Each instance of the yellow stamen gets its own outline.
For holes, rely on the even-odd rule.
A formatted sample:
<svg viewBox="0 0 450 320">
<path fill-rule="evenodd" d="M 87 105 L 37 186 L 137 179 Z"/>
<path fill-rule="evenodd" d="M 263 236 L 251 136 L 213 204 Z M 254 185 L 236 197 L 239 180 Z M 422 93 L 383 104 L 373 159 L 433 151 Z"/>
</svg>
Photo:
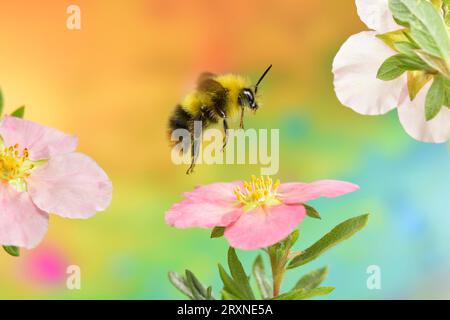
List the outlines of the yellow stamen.
<svg viewBox="0 0 450 320">
<path fill-rule="evenodd" d="M 19 145 L 15 144 L 14 146 L 7 147 L 0 147 L 0 180 L 5 180 L 9 181 L 18 179 L 22 179 L 29 176 L 29 172 L 34 166 L 29 159 L 29 153 L 27 148 L 23 149 L 21 157 L 19 150 Z"/>
<path fill-rule="evenodd" d="M 266 205 L 273 205 L 278 204 L 281 202 L 277 199 L 277 195 L 276 191 L 280 184 L 278 178 L 274 185 L 271 177 L 260 177 L 258 178 L 252 174 L 250 182 L 243 181 L 243 189 L 237 186 L 234 190 L 237 201 L 244 205 L 249 209 L 259 206 Z"/>
</svg>

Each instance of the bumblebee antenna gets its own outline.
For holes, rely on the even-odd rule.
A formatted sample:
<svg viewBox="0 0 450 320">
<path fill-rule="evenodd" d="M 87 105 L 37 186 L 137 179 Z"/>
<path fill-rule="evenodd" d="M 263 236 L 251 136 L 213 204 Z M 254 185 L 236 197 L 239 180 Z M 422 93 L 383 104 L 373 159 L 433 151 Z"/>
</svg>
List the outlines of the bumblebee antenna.
<svg viewBox="0 0 450 320">
<path fill-rule="evenodd" d="M 264 78 L 270 70 L 272 67 L 272 63 L 265 71 L 262 75 L 258 81 L 255 86 L 255 94 L 257 93 L 259 84 L 261 83 Z"/>
</svg>

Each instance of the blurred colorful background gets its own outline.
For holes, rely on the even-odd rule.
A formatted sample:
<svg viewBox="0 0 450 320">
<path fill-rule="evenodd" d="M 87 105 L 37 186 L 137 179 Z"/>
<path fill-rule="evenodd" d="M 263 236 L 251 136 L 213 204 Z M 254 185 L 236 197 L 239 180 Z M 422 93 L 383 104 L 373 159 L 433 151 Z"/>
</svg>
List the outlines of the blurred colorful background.
<svg viewBox="0 0 450 320">
<path fill-rule="evenodd" d="M 213 285 L 216 296 L 221 287 L 216 264 L 224 261 L 227 245 L 225 239 L 209 240 L 209 230 L 177 230 L 164 225 L 164 212 L 187 191 L 200 184 L 246 178 L 260 170 L 256 165 L 199 166 L 193 176 L 185 176 L 186 166 L 172 165 L 166 134 L 167 119 L 174 106 L 193 84 L 201 71 L 241 73 L 255 79 L 271 63 L 275 66 L 262 86 L 264 105 L 257 114 L 246 118 L 247 127 L 280 129 L 280 170 L 278 175 L 282 181 L 309 181 L 326 178 L 349 180 L 361 186 L 359 191 L 344 197 L 314 201 L 313 205 L 322 213 L 323 220 L 306 219 L 301 225 L 300 249 L 307 247 L 339 222 L 370 211 L 372 220 L 364 231 L 304 268 L 303 272 L 325 265 L 330 265 L 330 275 L 325 284 L 338 287 L 329 299 L 375 299 L 450 298 L 450 168 L 448 144 L 434 145 L 414 141 L 401 128 L 395 111 L 380 117 L 361 116 L 340 105 L 334 94 L 331 71 L 332 60 L 339 47 L 350 35 L 366 29 L 358 18 L 353 0 L 327 1 L 290 0 L 218 1 L 133 0 L 127 1 L 86 0 L 66 1 L 0 1 L 0 86 L 4 93 L 7 112 L 26 104 L 26 118 L 79 135 L 79 149 L 93 157 L 109 173 L 114 185 L 113 203 L 108 210 L 89 220 L 70 220 L 52 216 L 48 234 L 40 246 L 16 259 L 0 251 L 0 298 L 107 299 L 165 299 L 184 298 L 168 283 L 168 270 L 181 272 L 188 267 L 205 283 Z M 73 3 L 81 7 L 82 30 L 68 30 L 66 8 Z M 67 290 L 66 269 L 69 264 L 81 267 L 81 290 Z M 381 267 L 381 290 L 368 290 L 366 283 L 370 264 Z M 297 269 L 288 273 L 284 288 L 292 286 L 303 271 Z M 248 269 L 256 253 L 238 251 Z"/>
</svg>

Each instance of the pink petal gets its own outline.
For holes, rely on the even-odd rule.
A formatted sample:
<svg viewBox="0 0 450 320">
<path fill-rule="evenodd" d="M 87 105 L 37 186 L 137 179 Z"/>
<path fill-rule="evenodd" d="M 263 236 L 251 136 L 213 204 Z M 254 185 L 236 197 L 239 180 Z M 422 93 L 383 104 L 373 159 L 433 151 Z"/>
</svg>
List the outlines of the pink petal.
<svg viewBox="0 0 450 320">
<path fill-rule="evenodd" d="M 64 217 L 73 218 L 88 218 L 94 215 L 96 212 L 105 210 L 110 205 L 112 194 L 112 184 L 105 172 L 89 157 L 80 153 L 70 153 L 52 158 L 44 165 L 35 169 L 27 181 L 29 193 L 33 201 L 40 209 L 50 213 L 54 213 Z"/>
<path fill-rule="evenodd" d="M 389 9 L 388 0 L 356 0 L 357 11 L 360 18 L 367 26 L 369 28 L 378 32 L 379 33 L 383 33 L 397 30 L 402 28 L 394 22 L 393 16 Z"/>
<path fill-rule="evenodd" d="M 432 83 L 431 81 L 422 88 L 413 101 L 411 101 L 405 88 L 402 101 L 398 109 L 398 113 L 399 119 L 406 132 L 412 137 L 417 140 L 425 142 L 438 143 L 443 143 L 449 140 L 450 136 L 450 109 L 444 106 L 442 108 L 435 118 L 429 121 L 426 121 L 425 114 L 425 98 Z"/>
<path fill-rule="evenodd" d="M 228 239 L 230 246 L 241 249 L 250 250 L 268 247 L 286 238 L 304 218 L 306 212 L 304 206 L 300 205 L 286 205 L 282 204 L 274 206 L 259 207 L 242 215 L 237 221 L 225 229 L 224 236 Z"/>
<path fill-rule="evenodd" d="M 26 120 L 6 115 L 0 124 L 0 136 L 2 137 L 6 147 L 13 146 L 18 143 L 20 151 L 21 149 L 28 148 L 30 160 L 36 160 L 47 159 L 54 156 L 71 152 L 75 150 L 77 143 L 77 138 L 74 136 L 68 135 L 60 131 Z"/>
<path fill-rule="evenodd" d="M 31 200 L 30 196 L 25 192 L 20 193 L 15 190 L 5 182 L 0 182 L 0 244 L 23 247 L 30 249 L 35 247 L 40 243 L 47 231 L 48 227 L 48 215 L 35 206 Z"/>
<path fill-rule="evenodd" d="M 356 185 L 345 181 L 329 180 L 321 180 L 310 183 L 287 183 L 281 184 L 277 191 L 279 195 L 278 197 L 283 203 L 290 204 L 302 203 L 321 197 L 336 197 L 355 191 L 360 188 Z"/>
<path fill-rule="evenodd" d="M 233 203 L 225 203 L 220 201 L 216 203 L 212 202 L 196 201 L 188 199 L 176 204 L 175 204 L 166 212 L 165 219 L 166 223 L 177 228 L 189 228 L 193 227 L 208 228 L 212 228 L 218 226 L 226 226 L 235 221 L 243 212 L 240 208 Z"/>
<path fill-rule="evenodd" d="M 377 73 L 379 68 L 388 57 L 392 56 L 396 53 L 380 40 L 376 38 L 376 32 L 362 32 L 350 37 L 342 46 L 336 56 L 333 63 L 334 85 L 337 97 L 341 103 L 359 113 L 367 115 L 376 115 L 383 114 L 398 106 L 402 89 L 406 86 L 406 74 L 392 81 L 384 81 L 377 79 Z"/>
<path fill-rule="evenodd" d="M 182 195 L 188 199 L 197 201 L 220 202 L 228 202 L 226 203 L 234 202 L 237 200 L 233 190 L 237 187 L 242 187 L 242 182 L 236 181 L 237 182 L 225 183 L 215 183 L 207 185 L 200 186 L 196 188 L 191 192 L 187 192 Z"/>
</svg>

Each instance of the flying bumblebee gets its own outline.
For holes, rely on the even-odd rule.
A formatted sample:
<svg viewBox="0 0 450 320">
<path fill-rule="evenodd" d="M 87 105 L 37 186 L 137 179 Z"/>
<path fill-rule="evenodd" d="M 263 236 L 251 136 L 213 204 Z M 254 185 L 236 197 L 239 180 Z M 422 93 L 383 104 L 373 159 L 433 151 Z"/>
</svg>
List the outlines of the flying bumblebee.
<svg viewBox="0 0 450 320">
<path fill-rule="evenodd" d="M 212 125 L 222 122 L 225 135 L 223 148 L 225 148 L 227 139 L 228 120 L 232 118 L 240 113 L 240 128 L 244 129 L 244 122 L 243 122 L 245 107 L 255 112 L 259 107 L 257 99 L 258 87 L 273 65 L 270 65 L 265 71 L 253 87 L 249 80 L 241 76 L 232 74 L 218 75 L 210 73 L 205 73 L 201 74 L 197 82 L 197 87 L 183 99 L 181 103 L 177 105 L 169 120 L 169 138 L 175 129 L 187 129 L 191 134 L 191 165 L 185 174 L 191 174 L 195 166 L 196 158 L 198 154 L 199 143 L 195 142 L 198 137 L 194 137 L 194 121 L 201 121 L 203 130 Z"/>
</svg>

